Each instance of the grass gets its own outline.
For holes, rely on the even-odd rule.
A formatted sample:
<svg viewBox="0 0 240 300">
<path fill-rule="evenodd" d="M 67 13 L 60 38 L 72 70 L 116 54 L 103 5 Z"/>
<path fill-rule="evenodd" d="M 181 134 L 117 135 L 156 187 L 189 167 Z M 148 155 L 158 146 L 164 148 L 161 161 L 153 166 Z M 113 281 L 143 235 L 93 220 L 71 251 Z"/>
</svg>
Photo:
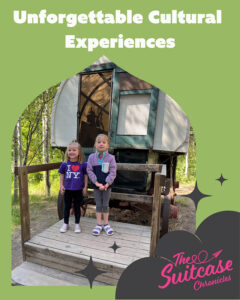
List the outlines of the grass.
<svg viewBox="0 0 240 300">
<path fill-rule="evenodd" d="M 185 207 L 189 206 L 188 205 L 187 202 L 187 198 L 183 197 L 176 199 L 175 202 L 176 203 L 180 204 Z"/>
<path fill-rule="evenodd" d="M 46 197 L 45 186 L 43 181 L 38 182 L 34 181 L 29 175 L 29 203 L 30 215 L 34 220 L 41 211 L 42 209 L 46 208 L 49 203 L 53 203 L 57 201 L 58 194 L 59 190 L 59 178 L 55 179 L 54 177 L 51 183 L 51 195 Z M 12 229 L 13 231 L 18 227 L 20 226 L 20 210 L 19 199 L 17 199 L 16 203 L 12 203 Z M 13 192 L 12 194 L 12 200 L 13 198 Z"/>
</svg>

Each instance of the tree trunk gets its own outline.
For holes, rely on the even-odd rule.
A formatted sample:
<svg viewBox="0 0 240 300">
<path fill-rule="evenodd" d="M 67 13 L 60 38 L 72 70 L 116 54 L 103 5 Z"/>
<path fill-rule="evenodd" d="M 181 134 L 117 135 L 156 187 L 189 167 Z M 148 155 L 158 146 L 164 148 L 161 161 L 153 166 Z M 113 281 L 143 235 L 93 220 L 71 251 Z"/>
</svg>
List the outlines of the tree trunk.
<svg viewBox="0 0 240 300">
<path fill-rule="evenodd" d="M 43 163 L 45 164 L 49 163 L 49 107 L 48 102 L 47 102 L 44 109 L 42 119 L 42 132 L 43 144 L 42 142 L 43 147 L 42 151 L 43 159 Z M 46 195 L 49 196 L 50 196 L 50 176 L 49 171 L 46 171 L 45 174 L 44 178 L 45 182 L 45 187 Z M 48 90 L 44 93 L 44 97 L 48 97 Z"/>
<path fill-rule="evenodd" d="M 18 152 L 19 162 L 19 166 L 22 166 L 22 162 L 23 164 L 22 160 L 23 156 L 22 158 L 23 154 L 22 156 L 22 128 L 21 117 L 20 117 L 17 123 L 17 129 L 18 145 Z"/>
<path fill-rule="evenodd" d="M 14 131 L 13 141 L 14 145 L 13 158 L 14 164 L 13 169 L 18 166 L 18 137 L 17 130 L 17 126 L 16 124 Z M 18 193 L 18 183 L 17 176 L 14 171 L 14 188 L 13 203 L 15 204 L 17 203 Z"/>
</svg>

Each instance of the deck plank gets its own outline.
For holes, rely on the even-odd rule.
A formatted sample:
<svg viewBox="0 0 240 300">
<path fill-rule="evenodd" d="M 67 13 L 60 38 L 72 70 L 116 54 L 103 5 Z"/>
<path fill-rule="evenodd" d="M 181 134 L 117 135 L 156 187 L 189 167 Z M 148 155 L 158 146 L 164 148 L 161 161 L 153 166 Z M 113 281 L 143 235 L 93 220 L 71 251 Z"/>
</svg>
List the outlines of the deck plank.
<svg viewBox="0 0 240 300">
<path fill-rule="evenodd" d="M 102 234 L 99 236 L 93 236 L 91 233 L 82 231 L 81 233 L 76 235 L 72 229 L 68 230 L 65 234 L 59 232 L 59 228 L 50 228 L 39 234 L 39 236 L 41 236 L 52 235 L 58 239 L 62 239 L 64 237 L 62 236 L 67 236 L 72 237 L 76 239 L 76 241 L 82 239 L 87 243 L 89 242 L 100 243 L 104 244 L 108 246 L 112 246 L 114 242 L 116 242 L 118 246 L 132 249 L 136 250 L 137 249 L 150 252 L 149 251 L 150 247 L 149 243 L 136 241 L 128 240 L 124 239 L 122 236 L 116 237 L 116 235 L 109 237 L 104 234 Z M 117 250 L 118 251 L 121 249 Z"/>
<path fill-rule="evenodd" d="M 69 256 L 73 253 L 76 254 L 81 254 L 88 257 L 92 256 L 93 259 L 96 258 L 104 260 L 107 262 L 119 262 L 123 264 L 129 264 L 135 259 L 136 261 L 135 257 L 131 256 L 127 256 L 115 253 L 112 250 L 112 253 L 109 253 L 100 249 L 92 249 L 87 246 L 85 247 L 79 247 L 78 245 L 66 243 L 63 241 L 52 240 L 52 239 L 42 237 L 38 236 L 35 236 L 35 237 L 31 239 L 31 243 L 53 249 L 58 249 L 67 252 Z"/>
<path fill-rule="evenodd" d="M 134 231 L 138 231 L 151 233 L 151 227 L 149 226 L 139 225 L 127 223 L 112 221 L 110 219 L 109 224 L 110 224 L 115 227 L 123 229 L 129 229 Z M 93 225 L 94 227 L 96 224 L 96 218 L 85 217 L 81 217 L 80 225 L 83 221 L 84 225 L 85 223 L 89 223 Z M 70 223 L 74 223 L 74 217 L 72 216 L 70 216 Z M 56 224 L 62 224 L 60 223 L 64 220 L 61 220 L 59 221 L 53 225 L 51 226 L 53 227 L 58 225 Z"/>
<path fill-rule="evenodd" d="M 93 239 L 84 238 L 82 233 L 77 235 L 79 236 L 69 235 L 63 234 L 56 232 L 51 232 L 49 235 L 49 232 L 44 232 L 38 235 L 40 237 L 47 238 L 53 241 L 61 241 L 67 244 L 68 245 L 75 245 L 79 247 L 99 250 L 107 252 L 112 254 L 114 249 L 110 248 L 113 244 L 112 241 L 104 242 L 100 241 L 102 240 L 97 238 Z M 119 254 L 130 256 L 135 256 L 140 258 L 148 256 L 149 252 L 148 250 L 144 250 L 135 248 L 128 245 L 123 246 L 122 243 L 118 243 L 117 245 L 121 248 L 118 248 L 116 252 Z"/>
<path fill-rule="evenodd" d="M 111 226 L 112 226 L 114 231 L 114 235 L 112 237 L 108 236 L 109 239 L 112 238 L 121 236 L 122 238 L 123 239 L 135 241 L 139 241 L 139 238 L 141 238 L 141 242 L 146 242 L 144 243 L 150 244 L 151 231 L 150 227 L 146 226 L 134 225 L 131 227 L 132 224 L 126 224 L 130 226 L 129 227 L 123 228 L 121 223 L 111 221 L 113 222 L 109 222 Z M 96 225 L 96 221 L 97 220 L 85 217 L 81 219 L 80 225 L 82 229 L 82 232 L 87 233 L 91 235 L 93 229 Z M 49 228 L 56 229 L 58 232 L 63 223 L 63 219 Z M 73 218 L 70 218 L 70 229 L 73 230 L 74 226 L 74 222 Z M 134 226 L 138 226 L 139 227 L 134 227 Z"/>
</svg>

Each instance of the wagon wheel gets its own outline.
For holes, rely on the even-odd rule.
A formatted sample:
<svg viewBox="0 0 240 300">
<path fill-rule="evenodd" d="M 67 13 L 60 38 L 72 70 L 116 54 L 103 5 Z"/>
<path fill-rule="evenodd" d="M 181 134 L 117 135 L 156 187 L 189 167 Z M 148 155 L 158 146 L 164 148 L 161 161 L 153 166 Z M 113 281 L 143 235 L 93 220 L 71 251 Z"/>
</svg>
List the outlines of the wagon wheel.
<svg viewBox="0 0 240 300">
<path fill-rule="evenodd" d="M 168 232 L 168 223 L 169 219 L 170 207 L 171 200 L 166 196 L 164 197 L 164 201 L 162 209 L 162 225 L 161 229 L 160 236 L 161 237 Z"/>
<path fill-rule="evenodd" d="M 61 193 L 60 191 L 59 191 L 57 203 L 57 208 L 59 220 L 63 219 L 64 205 L 64 197 Z"/>
</svg>

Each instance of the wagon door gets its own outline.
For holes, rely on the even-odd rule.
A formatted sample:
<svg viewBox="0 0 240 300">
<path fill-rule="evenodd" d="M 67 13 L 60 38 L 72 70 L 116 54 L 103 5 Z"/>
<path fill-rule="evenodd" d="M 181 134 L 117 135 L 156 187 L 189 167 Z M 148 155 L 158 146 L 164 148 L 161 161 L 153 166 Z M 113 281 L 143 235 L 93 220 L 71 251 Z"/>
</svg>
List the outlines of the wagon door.
<svg viewBox="0 0 240 300">
<path fill-rule="evenodd" d="M 111 105 L 111 91 L 112 71 L 108 72 L 99 71 L 93 73 L 81 74 L 80 85 L 79 103 L 78 118 L 78 138 L 81 145 L 85 148 L 92 148 L 94 144 L 96 136 L 100 133 L 108 135 L 109 131 L 109 120 Z"/>
<path fill-rule="evenodd" d="M 116 71 L 114 80 L 113 95 L 112 120 L 111 133 L 111 146 L 115 148 L 131 148 L 148 149 L 153 147 L 153 142 L 156 114 L 158 95 L 158 90 L 148 83 L 137 78 L 125 72 L 117 73 Z"/>
</svg>

